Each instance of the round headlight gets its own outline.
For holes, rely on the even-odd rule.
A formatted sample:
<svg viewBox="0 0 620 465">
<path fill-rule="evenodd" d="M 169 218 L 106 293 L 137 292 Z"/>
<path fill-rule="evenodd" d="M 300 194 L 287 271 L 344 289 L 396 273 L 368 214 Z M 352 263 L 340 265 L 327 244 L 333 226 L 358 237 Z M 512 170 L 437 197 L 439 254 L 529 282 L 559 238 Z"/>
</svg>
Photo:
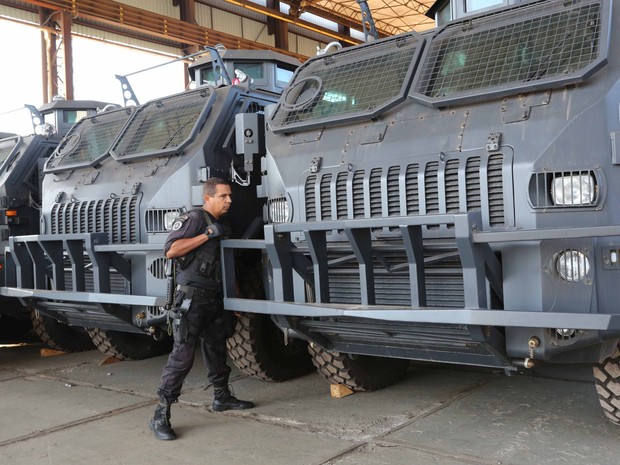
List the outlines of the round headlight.
<svg viewBox="0 0 620 465">
<path fill-rule="evenodd" d="M 576 282 L 581 280 L 588 274 L 590 266 L 588 257 L 582 252 L 574 250 L 565 250 L 557 255 L 556 268 L 561 278 L 568 282 Z"/>
<path fill-rule="evenodd" d="M 563 175 L 554 178 L 551 193 L 552 198 L 555 205 L 567 206 L 592 205 L 595 200 L 595 180 L 593 176 L 589 174 L 578 174 L 576 175 Z"/>
</svg>

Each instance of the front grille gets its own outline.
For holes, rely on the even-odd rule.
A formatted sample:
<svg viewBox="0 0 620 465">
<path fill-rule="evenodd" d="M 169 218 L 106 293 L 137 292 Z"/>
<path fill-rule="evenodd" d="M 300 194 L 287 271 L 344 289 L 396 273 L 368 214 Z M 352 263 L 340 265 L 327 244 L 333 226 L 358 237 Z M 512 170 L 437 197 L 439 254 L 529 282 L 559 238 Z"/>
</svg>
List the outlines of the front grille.
<svg viewBox="0 0 620 465">
<path fill-rule="evenodd" d="M 379 248 L 375 249 L 373 267 L 376 304 L 381 305 L 407 306 L 411 305 L 411 295 L 410 278 L 407 265 L 407 258 L 404 251 L 388 251 Z M 464 303 L 464 289 L 461 263 L 456 255 L 425 265 L 425 276 L 427 305 L 435 307 L 462 307 Z M 361 303 L 361 296 L 359 270 L 359 265 L 350 252 L 341 252 L 331 251 L 329 257 L 329 280 L 330 302 L 348 304 Z M 440 253 L 445 254 L 448 250 L 437 250 L 425 249 L 425 256 L 430 257 Z"/>
<path fill-rule="evenodd" d="M 131 286 L 129 281 L 121 274 L 114 269 L 110 267 L 110 294 L 123 294 L 127 295 L 131 294 Z M 90 259 L 88 255 L 84 253 L 84 292 L 95 292 L 93 271 L 93 267 Z M 65 285 L 65 289 L 68 290 L 79 291 L 73 282 L 72 263 L 66 254 L 63 259 Z M 56 289 L 56 284 L 52 281 L 50 281 L 50 289 Z"/>
<path fill-rule="evenodd" d="M 139 223 L 137 213 L 139 202 L 139 195 L 129 197 L 117 197 L 104 200 L 95 200 L 79 202 L 55 203 L 52 208 L 50 217 L 51 233 L 60 235 L 65 234 L 103 232 L 107 233 L 110 243 L 117 244 L 137 243 Z"/>
<path fill-rule="evenodd" d="M 504 205 L 505 159 L 502 154 L 494 154 L 487 157 L 476 156 L 465 160 L 451 159 L 443 163 L 431 161 L 421 165 L 417 163 L 401 166 L 391 166 L 386 169 L 376 168 L 369 171 L 359 170 L 354 172 L 326 173 L 321 176 L 311 174 L 305 181 L 305 199 L 306 221 L 316 221 L 316 210 L 321 211 L 321 219 L 349 219 L 373 217 L 405 216 L 409 215 L 482 211 L 485 224 L 491 227 L 504 227 L 507 221 Z M 332 196 L 332 176 L 337 178 L 334 195 Z M 348 204 L 349 197 L 354 202 L 351 210 Z"/>
</svg>

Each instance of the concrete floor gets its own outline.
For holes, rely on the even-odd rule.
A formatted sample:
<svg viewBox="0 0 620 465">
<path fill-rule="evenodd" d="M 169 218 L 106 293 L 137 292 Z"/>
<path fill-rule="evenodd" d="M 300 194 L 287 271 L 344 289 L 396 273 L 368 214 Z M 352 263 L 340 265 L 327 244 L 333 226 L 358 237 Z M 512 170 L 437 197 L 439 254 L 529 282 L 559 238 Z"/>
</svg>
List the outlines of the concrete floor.
<svg viewBox="0 0 620 465">
<path fill-rule="evenodd" d="M 397 464 L 514 464 L 620 464 L 620 430 L 607 422 L 602 414 L 588 368 L 554 368 L 527 375 L 509 376 L 490 370 L 434 366 L 412 366 L 407 378 L 399 384 L 375 393 L 359 393 L 340 399 L 330 398 L 328 384 L 315 373 L 277 385 L 249 378 L 233 372 L 233 385 L 238 397 L 254 401 L 258 407 L 249 411 L 214 413 L 210 409 L 212 393 L 199 362 L 187 380 L 181 402 L 173 407 L 172 423 L 180 439 L 168 443 L 154 439 L 147 425 L 156 402 L 155 392 L 165 358 L 100 365 L 103 355 L 96 351 L 41 358 L 39 342 L 18 346 L 0 346 L 0 464 L 21 465 L 175 464 L 364 465 Z"/>
</svg>

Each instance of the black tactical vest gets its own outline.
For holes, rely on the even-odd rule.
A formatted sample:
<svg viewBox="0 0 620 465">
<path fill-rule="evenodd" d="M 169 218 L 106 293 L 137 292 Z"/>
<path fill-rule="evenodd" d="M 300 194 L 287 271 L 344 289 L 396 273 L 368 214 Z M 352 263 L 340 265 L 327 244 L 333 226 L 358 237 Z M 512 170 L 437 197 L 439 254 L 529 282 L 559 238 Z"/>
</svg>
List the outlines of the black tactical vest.
<svg viewBox="0 0 620 465">
<path fill-rule="evenodd" d="M 221 270 L 220 247 L 220 239 L 229 235 L 229 229 L 223 226 L 223 235 L 209 240 L 196 249 L 177 260 L 176 265 L 176 285 L 185 285 L 205 289 L 222 289 Z M 204 222 L 204 231 L 213 222 L 205 211 L 201 209 L 196 209 L 191 212 L 197 212 Z"/>
</svg>

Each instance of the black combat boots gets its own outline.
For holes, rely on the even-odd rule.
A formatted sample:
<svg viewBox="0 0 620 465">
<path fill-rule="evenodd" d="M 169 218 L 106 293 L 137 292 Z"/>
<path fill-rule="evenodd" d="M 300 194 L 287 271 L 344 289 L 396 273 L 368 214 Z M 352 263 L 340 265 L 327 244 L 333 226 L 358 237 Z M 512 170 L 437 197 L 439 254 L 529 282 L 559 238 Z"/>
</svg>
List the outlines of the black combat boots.
<svg viewBox="0 0 620 465">
<path fill-rule="evenodd" d="M 160 398 L 160 401 L 155 410 L 153 419 L 150 421 L 149 426 L 157 439 L 164 440 L 172 440 L 176 439 L 176 435 L 171 426 L 170 419 L 170 411 L 171 403 L 164 398 Z"/>
<path fill-rule="evenodd" d="M 222 387 L 214 387 L 214 399 L 212 407 L 214 411 L 239 410 L 250 409 L 254 407 L 254 403 L 249 401 L 238 400 L 231 392 L 228 386 Z"/>
</svg>

